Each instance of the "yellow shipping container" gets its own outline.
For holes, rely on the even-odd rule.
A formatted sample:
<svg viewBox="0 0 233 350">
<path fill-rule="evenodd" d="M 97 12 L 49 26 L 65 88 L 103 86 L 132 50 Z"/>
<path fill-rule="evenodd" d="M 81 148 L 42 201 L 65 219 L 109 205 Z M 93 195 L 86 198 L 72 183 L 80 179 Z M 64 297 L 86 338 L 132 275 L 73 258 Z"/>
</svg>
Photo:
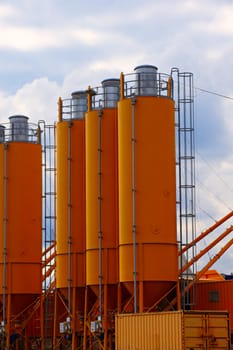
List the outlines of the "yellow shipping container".
<svg viewBox="0 0 233 350">
<path fill-rule="evenodd" d="M 210 350 L 215 349 L 230 350 L 230 337 L 229 316 L 229 312 L 211 311 L 175 311 L 173 312 L 147 313 L 139 314 L 118 314 L 116 317 L 116 349 L 119 350 L 180 350 L 203 349 Z"/>
</svg>

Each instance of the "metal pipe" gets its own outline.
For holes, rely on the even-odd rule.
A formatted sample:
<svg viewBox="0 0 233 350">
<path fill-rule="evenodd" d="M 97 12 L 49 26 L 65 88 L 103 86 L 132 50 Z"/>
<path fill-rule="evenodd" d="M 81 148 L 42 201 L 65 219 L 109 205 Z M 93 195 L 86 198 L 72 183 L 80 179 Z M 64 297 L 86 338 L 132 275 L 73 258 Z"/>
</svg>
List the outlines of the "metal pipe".
<svg viewBox="0 0 233 350">
<path fill-rule="evenodd" d="M 167 96 L 171 98 L 173 97 L 173 80 L 171 76 L 168 78 L 167 85 Z"/>
<path fill-rule="evenodd" d="M 205 272 L 209 270 L 212 265 L 233 245 L 233 238 L 231 238 L 219 251 L 214 257 L 210 259 L 208 263 L 198 272 L 193 280 L 186 286 L 182 292 L 185 293 L 187 293 L 204 274 Z M 163 311 L 168 311 L 176 304 L 177 298 L 175 297 Z"/>
<path fill-rule="evenodd" d="M 120 77 L 120 100 L 123 100 L 124 98 L 124 76 L 123 72 L 121 72 Z"/>
<path fill-rule="evenodd" d="M 11 298 L 12 294 L 9 292 L 8 291 L 7 308 L 6 325 L 5 324 L 6 330 L 6 348 L 7 350 L 10 349 L 10 337 L 11 315 Z M 9 263 L 9 275 L 11 276 L 12 271 L 11 270 L 11 266 Z"/>
<path fill-rule="evenodd" d="M 182 267 L 179 272 L 179 274 L 181 274 L 191 266 L 197 261 L 211 249 L 216 245 L 224 238 L 230 233 L 233 231 L 233 227 L 232 225 L 227 229 L 213 241 L 207 246 L 202 250 L 188 262 L 184 265 Z"/>
<path fill-rule="evenodd" d="M 56 349 L 57 333 L 57 323 L 58 319 L 57 314 L 57 307 L 58 297 L 57 293 L 58 293 L 57 289 L 55 289 L 54 294 L 54 314 L 53 312 L 54 317 L 53 322 L 53 340 L 52 338 L 53 349 Z"/>
<path fill-rule="evenodd" d="M 58 122 L 61 122 L 62 120 L 62 101 L 61 97 L 59 97 L 58 102 Z"/>
<path fill-rule="evenodd" d="M 72 122 L 69 122 L 68 125 L 68 156 L 67 154 L 68 170 L 67 178 L 68 184 L 67 182 L 68 190 L 68 220 L 67 224 L 68 242 L 68 305 L 69 317 L 71 313 L 71 238 L 72 240 L 71 233 L 71 132 Z"/>
<path fill-rule="evenodd" d="M 37 135 L 37 143 L 40 144 L 41 144 L 41 129 L 39 124 L 38 122 Z"/>
<path fill-rule="evenodd" d="M 202 239 L 206 237 L 207 235 L 213 231 L 222 224 L 226 221 L 233 216 L 233 211 L 232 211 L 227 214 L 227 215 L 215 222 L 215 224 L 214 224 L 204 231 L 196 238 L 182 249 L 178 252 L 178 254 L 179 256 L 186 252 L 188 249 L 192 247 Z"/>
<path fill-rule="evenodd" d="M 231 238 L 220 250 L 214 257 L 210 259 L 210 260 L 202 270 L 198 272 L 192 282 L 186 287 L 185 292 L 190 289 L 190 287 L 202 277 L 206 271 L 208 271 L 211 266 L 233 245 L 233 238 Z"/>
<path fill-rule="evenodd" d="M 3 322 L 4 332 L 5 334 L 6 318 L 6 307 L 7 287 L 7 143 L 4 143 L 4 170 L 3 168 L 4 176 L 4 191 L 3 195 L 4 207 L 4 214 L 3 233 L 4 239 L 3 246 L 3 267 L 4 265 L 3 272 Z M 2 342 L 4 342 L 4 337 L 2 337 Z M 1 347 L 4 348 L 4 346 Z"/>
<path fill-rule="evenodd" d="M 106 282 L 104 285 L 104 323 L 103 327 L 104 335 L 104 349 L 107 349 L 108 347 L 108 316 L 107 318 L 108 312 L 107 306 L 108 302 L 108 290 Z M 106 250 L 105 251 L 107 254 Z"/>
<path fill-rule="evenodd" d="M 88 290 L 86 285 L 85 290 L 84 307 L 84 323 L 83 340 L 83 350 L 87 350 L 87 327 L 88 323 L 87 316 L 87 306 Z"/>
<path fill-rule="evenodd" d="M 99 253 L 99 308 L 101 319 L 102 322 L 102 281 L 103 277 L 102 250 L 102 196 L 101 175 L 102 177 L 101 168 L 102 164 L 101 163 L 101 156 L 102 148 L 101 150 L 102 124 L 102 110 L 99 110 L 98 113 L 98 231 Z"/>
<path fill-rule="evenodd" d="M 44 307 L 44 299 L 43 295 L 40 295 L 40 321 L 41 337 L 41 350 L 44 350 L 45 348 L 44 340 L 45 338 L 45 333 L 44 331 L 45 327 L 44 320 L 45 322 Z"/>
<path fill-rule="evenodd" d="M 136 253 L 137 255 L 136 238 L 136 194 L 135 163 L 135 105 L 136 101 L 133 97 L 131 101 L 132 105 L 132 137 L 131 142 L 132 140 L 132 155 L 131 153 L 132 160 L 131 158 L 132 164 L 132 222 L 133 244 L 133 274 L 134 294 L 134 313 L 138 312 L 137 311 L 137 260 Z"/>
<path fill-rule="evenodd" d="M 77 348 L 77 341 L 75 329 L 76 329 L 76 319 L 75 315 L 76 305 L 76 294 L 75 287 L 73 287 L 72 291 L 73 293 L 72 298 L 73 296 L 72 307 L 73 313 L 72 317 L 71 321 L 72 319 L 72 328 L 71 326 L 72 334 L 72 350 L 78 349 Z"/>
<path fill-rule="evenodd" d="M 92 97 L 91 90 L 92 92 L 91 86 L 88 86 L 87 95 L 87 111 L 90 112 L 92 108 L 91 106 L 92 104 Z"/>
</svg>

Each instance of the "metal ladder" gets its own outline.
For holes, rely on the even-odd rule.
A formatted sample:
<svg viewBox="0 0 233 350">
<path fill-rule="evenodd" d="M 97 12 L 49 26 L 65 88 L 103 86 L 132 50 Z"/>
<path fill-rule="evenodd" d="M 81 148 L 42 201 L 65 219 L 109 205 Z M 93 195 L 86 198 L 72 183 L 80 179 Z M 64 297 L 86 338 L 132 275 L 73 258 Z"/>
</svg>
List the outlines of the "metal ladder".
<svg viewBox="0 0 233 350">
<path fill-rule="evenodd" d="M 171 74 L 174 80 L 174 87 L 175 113 L 176 135 L 176 162 L 177 192 L 177 221 L 178 249 L 180 250 L 196 238 L 196 215 L 195 192 L 195 151 L 194 128 L 194 111 L 193 74 L 185 72 L 181 73 L 177 68 L 173 68 Z M 189 280 L 193 278 L 196 272 L 194 266 L 193 266 L 182 273 L 180 277 L 181 291 L 184 290 Z M 179 269 L 195 256 L 195 245 L 191 251 L 191 252 L 181 255 L 179 262 Z M 193 290 L 191 301 L 190 294 L 183 294 L 184 296 L 181 301 L 182 308 L 185 309 L 193 304 L 194 292 Z"/>
<path fill-rule="evenodd" d="M 53 318 L 54 298 L 50 297 L 55 287 L 55 252 L 56 248 L 55 243 L 55 221 L 56 217 L 55 210 L 55 204 L 56 192 L 55 188 L 56 172 L 55 158 L 56 159 L 55 125 L 47 125 L 43 122 L 39 122 L 41 129 L 42 159 L 42 170 L 43 168 L 42 177 L 43 188 L 42 201 L 43 214 L 42 233 L 42 243 L 43 245 L 42 250 L 43 254 L 42 255 L 43 277 L 42 288 L 44 307 L 44 327 L 43 331 L 44 337 L 45 349 L 48 345 L 48 341 L 52 340 L 53 330 Z"/>
</svg>

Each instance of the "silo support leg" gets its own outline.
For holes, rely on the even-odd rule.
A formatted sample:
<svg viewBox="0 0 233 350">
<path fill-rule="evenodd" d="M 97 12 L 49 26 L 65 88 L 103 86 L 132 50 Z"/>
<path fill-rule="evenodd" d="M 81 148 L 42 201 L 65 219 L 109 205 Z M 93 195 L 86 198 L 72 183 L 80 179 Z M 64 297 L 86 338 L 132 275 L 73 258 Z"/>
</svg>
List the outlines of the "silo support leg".
<svg viewBox="0 0 233 350">
<path fill-rule="evenodd" d="M 139 281 L 139 312 L 142 313 L 143 313 L 144 309 L 144 304 L 143 289 L 143 281 Z"/>
<path fill-rule="evenodd" d="M 84 336 L 83 343 L 83 350 L 86 350 L 87 348 L 87 305 L 88 291 L 86 286 L 85 290 L 85 294 L 84 309 L 84 333 L 83 338 Z"/>
<path fill-rule="evenodd" d="M 108 294 L 108 289 L 107 284 L 104 284 L 104 350 L 107 350 L 108 348 L 108 297 L 107 292 Z"/>
<path fill-rule="evenodd" d="M 58 323 L 57 316 L 57 290 L 55 290 L 54 308 L 54 314 L 53 331 L 53 350 L 57 349 L 56 348 L 57 334 L 57 321 Z"/>
<path fill-rule="evenodd" d="M 73 288 L 72 309 L 72 350 L 75 350 L 76 348 L 76 344 L 77 340 L 76 335 L 76 290 L 77 289 Z"/>
<path fill-rule="evenodd" d="M 41 339 L 41 350 L 44 350 L 44 340 L 45 342 L 44 335 L 44 299 L 42 295 L 40 297 L 40 323 Z"/>
<path fill-rule="evenodd" d="M 119 282 L 118 287 L 117 295 L 118 293 L 117 298 L 117 312 L 120 313 L 121 311 L 121 305 L 122 301 L 121 292 L 121 286 Z"/>
<path fill-rule="evenodd" d="M 25 339 L 24 337 L 25 341 L 24 348 L 25 350 L 29 350 L 29 341 L 27 333 L 27 331 L 25 328 Z"/>
<path fill-rule="evenodd" d="M 10 349 L 10 333 L 11 317 L 11 294 L 8 294 L 7 305 L 7 316 L 6 333 L 6 349 Z"/>
<path fill-rule="evenodd" d="M 180 285 L 178 280 L 176 288 L 177 296 L 177 310 L 181 310 L 181 300 L 180 289 Z"/>
</svg>

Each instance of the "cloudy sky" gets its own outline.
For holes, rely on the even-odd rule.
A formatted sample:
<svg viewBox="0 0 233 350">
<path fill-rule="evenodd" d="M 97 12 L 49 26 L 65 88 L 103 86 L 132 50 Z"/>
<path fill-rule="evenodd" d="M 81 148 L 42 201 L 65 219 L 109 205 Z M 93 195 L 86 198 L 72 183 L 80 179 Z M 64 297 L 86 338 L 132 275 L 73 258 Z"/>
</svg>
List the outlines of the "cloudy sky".
<svg viewBox="0 0 233 350">
<path fill-rule="evenodd" d="M 85 88 L 89 85 L 98 86 L 103 79 L 111 77 L 118 77 L 121 71 L 127 73 L 132 72 L 135 66 L 142 64 L 156 65 L 160 72 L 169 73 L 172 67 L 177 67 L 183 72 L 194 72 L 195 98 L 196 177 L 197 227 L 197 234 L 212 224 L 218 219 L 233 209 L 233 188 L 232 184 L 233 170 L 233 136 L 233 0 L 126 0 L 94 0 L 86 1 L 68 0 L 0 0 L 0 122 L 6 122 L 9 116 L 15 114 L 24 114 L 30 116 L 32 121 L 44 120 L 51 125 L 57 118 L 57 100 L 59 96 L 69 97 L 71 92 Z M 216 266 L 220 272 L 233 273 L 233 248 L 222 257 Z M 205 92 L 201 89 L 216 93 L 225 97 Z M 232 223 L 228 221 L 222 231 Z"/>
</svg>

